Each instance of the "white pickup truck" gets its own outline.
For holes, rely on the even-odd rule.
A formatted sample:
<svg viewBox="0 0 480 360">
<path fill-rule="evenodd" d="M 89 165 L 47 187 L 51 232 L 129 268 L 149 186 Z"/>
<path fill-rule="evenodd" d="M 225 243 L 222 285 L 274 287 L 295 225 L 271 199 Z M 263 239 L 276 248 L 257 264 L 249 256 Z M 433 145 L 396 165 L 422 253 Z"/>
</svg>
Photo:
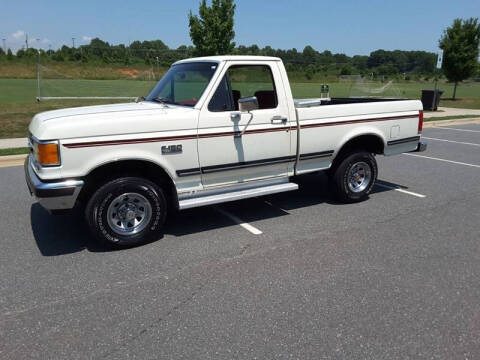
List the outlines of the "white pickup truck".
<svg viewBox="0 0 480 360">
<path fill-rule="evenodd" d="M 298 185 L 290 180 L 295 176 L 327 169 L 332 187 L 340 201 L 353 202 L 366 199 L 377 177 L 376 155 L 390 155 L 425 150 L 426 144 L 420 141 L 423 119 L 422 103 L 417 100 L 394 100 L 359 98 L 293 99 L 285 67 L 279 58 L 248 56 L 217 56 L 182 60 L 174 64 L 147 97 L 139 102 L 74 108 L 44 112 L 34 116 L 29 128 L 31 153 L 25 163 L 26 181 L 31 192 L 45 208 L 53 212 L 81 206 L 91 231 L 101 242 L 117 247 L 127 247 L 160 238 L 167 212 L 298 189 Z"/>
</svg>

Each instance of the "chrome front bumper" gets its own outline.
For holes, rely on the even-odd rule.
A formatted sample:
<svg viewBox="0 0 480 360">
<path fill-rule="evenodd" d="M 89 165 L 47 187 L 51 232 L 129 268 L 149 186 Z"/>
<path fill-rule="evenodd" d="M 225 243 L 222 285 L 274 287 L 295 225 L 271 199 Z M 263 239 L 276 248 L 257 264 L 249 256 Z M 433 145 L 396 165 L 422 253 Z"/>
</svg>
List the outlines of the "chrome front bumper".
<svg viewBox="0 0 480 360">
<path fill-rule="evenodd" d="M 84 180 L 64 180 L 43 182 L 35 173 L 30 162 L 30 156 L 28 156 L 25 161 L 24 167 L 26 180 L 27 185 L 31 194 L 36 197 L 41 205 L 48 210 L 61 210 L 70 209 L 74 207 L 78 196 L 84 184 Z"/>
</svg>

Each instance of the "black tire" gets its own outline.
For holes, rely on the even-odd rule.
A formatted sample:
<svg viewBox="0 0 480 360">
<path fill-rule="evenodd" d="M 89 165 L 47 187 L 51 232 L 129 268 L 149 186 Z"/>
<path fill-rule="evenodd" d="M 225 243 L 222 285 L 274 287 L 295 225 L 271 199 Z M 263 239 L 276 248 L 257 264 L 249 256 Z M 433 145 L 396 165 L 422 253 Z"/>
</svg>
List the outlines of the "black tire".
<svg viewBox="0 0 480 360">
<path fill-rule="evenodd" d="M 114 248 L 126 248 L 142 244 L 159 239 L 164 224 L 167 211 L 166 199 L 161 188 L 157 185 L 147 179 L 136 177 L 124 177 L 110 181 L 106 183 L 93 193 L 88 202 L 85 210 L 85 214 L 88 226 L 99 242 L 103 245 Z M 128 216 L 134 216 L 136 210 L 129 206 L 135 207 L 133 200 L 129 202 L 128 193 L 139 198 L 134 199 L 138 204 L 138 199 L 142 201 L 138 211 L 148 209 L 148 214 L 143 217 L 136 217 L 143 223 L 135 229 L 134 225 L 128 223 L 132 228 L 125 226 L 125 233 L 119 233 L 121 230 L 119 226 L 115 226 L 115 219 L 107 219 L 107 215 L 116 215 L 115 211 L 115 207 L 119 208 L 123 207 L 123 220 L 127 222 L 126 211 L 131 210 Z M 128 231 L 136 231 L 132 233 L 128 233 Z M 117 225 L 121 225 L 120 220 Z M 112 204 L 115 200 L 116 204 Z"/>
<path fill-rule="evenodd" d="M 371 153 L 361 150 L 356 151 L 345 154 L 335 161 L 334 165 L 330 172 L 330 183 L 336 196 L 339 201 L 346 203 L 360 202 L 366 199 L 371 191 L 374 185 L 378 175 L 378 169 L 375 157 Z M 359 184 L 361 180 L 356 181 L 351 180 L 349 176 L 350 172 L 354 167 L 357 169 L 362 169 L 366 173 L 370 172 L 369 178 L 367 182 L 367 176 L 364 176 L 365 181 L 361 183 L 361 187 Z M 357 185 L 359 186 L 355 189 L 351 188 Z M 358 180 L 362 178 L 359 174 Z M 357 174 L 361 171 L 354 173 Z"/>
</svg>

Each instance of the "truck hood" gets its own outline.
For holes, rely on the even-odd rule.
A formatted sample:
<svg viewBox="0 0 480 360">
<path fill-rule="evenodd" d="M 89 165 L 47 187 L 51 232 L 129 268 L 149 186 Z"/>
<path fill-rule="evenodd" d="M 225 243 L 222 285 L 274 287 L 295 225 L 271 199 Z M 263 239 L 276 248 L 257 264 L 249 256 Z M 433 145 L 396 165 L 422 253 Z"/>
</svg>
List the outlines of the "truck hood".
<svg viewBox="0 0 480 360">
<path fill-rule="evenodd" d="M 197 110 L 186 107 L 176 106 L 144 101 L 137 103 L 128 103 L 69 108 L 44 112 L 35 115 L 30 124 L 29 129 L 30 133 L 40 140 L 57 140 L 112 135 L 121 135 L 125 134 L 174 130 L 176 121 L 167 121 L 174 118 L 192 118 L 196 116 Z"/>
</svg>

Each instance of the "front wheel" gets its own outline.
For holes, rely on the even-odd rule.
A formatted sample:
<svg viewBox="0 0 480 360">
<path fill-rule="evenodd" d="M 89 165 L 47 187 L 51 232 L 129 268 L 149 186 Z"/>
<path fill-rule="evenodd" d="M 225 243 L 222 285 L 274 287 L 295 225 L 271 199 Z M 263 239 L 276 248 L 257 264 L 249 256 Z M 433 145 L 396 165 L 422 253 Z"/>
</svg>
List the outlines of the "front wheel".
<svg viewBox="0 0 480 360">
<path fill-rule="evenodd" d="M 159 238 L 164 223 L 167 210 L 165 197 L 161 188 L 147 179 L 135 177 L 124 177 L 109 182 L 100 187 L 91 197 L 86 208 L 86 219 L 91 231 L 102 244 L 117 248 L 124 248 L 139 245 Z"/>
<path fill-rule="evenodd" d="M 371 191 L 377 178 L 378 172 L 377 164 L 375 158 L 371 153 L 364 151 L 360 151 L 354 153 L 348 154 L 339 160 L 337 165 L 332 169 L 331 176 L 331 184 L 339 200 L 347 203 L 358 202 L 366 199 Z"/>
</svg>

